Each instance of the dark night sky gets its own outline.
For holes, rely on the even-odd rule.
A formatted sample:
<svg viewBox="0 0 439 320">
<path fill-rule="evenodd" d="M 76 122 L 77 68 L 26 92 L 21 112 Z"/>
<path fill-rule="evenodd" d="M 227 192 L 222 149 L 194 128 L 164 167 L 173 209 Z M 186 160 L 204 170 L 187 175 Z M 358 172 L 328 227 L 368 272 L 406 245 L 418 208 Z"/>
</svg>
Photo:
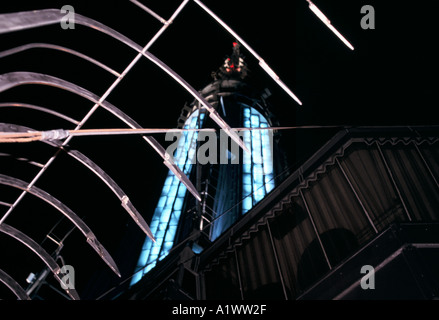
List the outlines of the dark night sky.
<svg viewBox="0 0 439 320">
<path fill-rule="evenodd" d="M 274 94 L 269 100 L 282 126 L 305 125 L 436 125 L 434 90 L 437 69 L 435 40 L 437 35 L 433 9 L 426 4 L 413 1 L 339 0 L 314 2 L 327 16 L 333 24 L 356 48 L 350 51 L 309 9 L 306 1 L 220 1 L 203 1 L 254 48 L 302 101 L 304 106 L 299 106 L 260 70 L 256 60 L 244 50 L 252 74 Z M 37 184 L 67 204 L 82 217 L 115 257 L 123 272 L 123 278 L 129 276 L 129 269 L 123 269 L 123 251 L 127 256 L 139 249 L 135 244 L 126 249 L 119 246 L 129 220 L 116 198 L 90 173 L 63 154 Z M 150 50 L 183 77 L 198 91 L 211 81 L 210 74 L 218 68 L 231 50 L 232 38 L 194 3 L 189 3 L 182 13 Z M 70 145 L 86 154 L 104 169 L 126 192 L 148 222 L 152 214 L 167 170 L 158 155 L 138 137 L 74 138 Z M 143 58 L 107 99 L 145 127 L 175 127 L 183 104 L 192 102 L 193 98 L 153 64 Z M 107 36 L 81 26 L 73 30 L 62 30 L 59 24 L 36 29 L 0 35 L 0 51 L 31 42 L 44 42 L 62 45 L 92 56 L 121 72 L 136 55 L 134 51 Z M 60 8 L 65 4 L 73 5 L 76 12 L 104 23 L 144 46 L 162 25 L 129 1 L 79 1 L 14 1 L 9 5 L 0 4 L 0 13 L 48 8 Z M 101 96 L 114 80 L 111 75 L 77 58 L 51 50 L 35 49 L 0 60 L 0 72 L 29 71 L 45 73 L 71 81 Z M 93 104 L 59 89 L 36 86 L 24 86 L 0 93 L 0 102 L 19 101 L 54 108 L 80 120 Z M 59 216 L 31 197 L 27 197 L 7 221 L 41 240 Z M 305 159 L 335 130 L 302 130 L 284 133 L 292 165 Z M 24 111 L 0 110 L 0 121 L 19 124 L 39 129 L 69 128 L 66 123 L 32 111 Z M 85 260 L 99 270 L 104 267 L 87 246 L 78 231 L 66 241 L 65 259 L 71 254 L 71 264 L 80 265 L 77 277 L 90 278 L 90 272 L 81 271 Z M 45 163 L 54 150 L 40 144 L 28 145 L 0 145 L 0 152 L 12 153 Z M 123 127 L 122 123 L 102 110 L 98 110 L 84 128 Z M 36 171 L 24 169 L 24 165 L 6 161 L 0 168 L 0 173 L 13 175 L 27 181 L 31 180 Z M 169 17 L 180 1 L 143 0 L 145 4 L 165 18 Z M 360 8 L 365 5 L 373 5 L 376 15 L 376 30 L 362 30 Z M 13 273 L 14 268 L 22 281 L 33 268 L 14 267 L 15 252 L 7 253 L 8 263 L 1 261 L 0 267 Z M 16 195 L 2 189 L 6 201 L 12 201 Z M 0 248 L 6 249 L 11 241 L 2 236 Z"/>
</svg>

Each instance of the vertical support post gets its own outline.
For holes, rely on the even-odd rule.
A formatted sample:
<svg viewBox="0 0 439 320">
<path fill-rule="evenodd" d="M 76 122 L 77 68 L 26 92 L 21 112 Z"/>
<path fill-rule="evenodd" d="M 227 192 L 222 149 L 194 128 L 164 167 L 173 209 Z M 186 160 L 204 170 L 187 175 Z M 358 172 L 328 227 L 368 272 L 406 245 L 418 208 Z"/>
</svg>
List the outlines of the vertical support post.
<svg viewBox="0 0 439 320">
<path fill-rule="evenodd" d="M 417 145 L 415 141 L 413 141 L 413 143 L 417 152 L 422 160 L 427 170 L 431 176 L 437 188 L 439 189 L 439 184 L 436 178 L 433 173 L 433 172 L 427 162 L 421 151 Z"/>
<path fill-rule="evenodd" d="M 207 299 L 206 294 L 205 281 L 205 277 L 204 272 L 200 272 L 202 273 L 198 273 L 197 282 L 197 300 L 205 300 Z"/>
<path fill-rule="evenodd" d="M 288 300 L 287 292 L 286 291 L 284 279 L 282 274 L 278 257 L 274 242 L 272 236 L 270 225 L 268 219 L 267 222 L 267 226 L 271 244 L 272 248 L 275 258 L 276 264 L 280 279 L 282 287 L 285 300 Z"/>
<path fill-rule="evenodd" d="M 352 184 L 350 180 L 345 171 L 341 165 L 338 159 L 339 158 L 336 158 L 336 162 L 343 175 L 345 179 L 348 183 L 355 196 L 363 211 L 367 219 L 377 235 L 378 231 L 371 218 L 363 203 L 360 198 Z"/>
<path fill-rule="evenodd" d="M 234 252 L 235 256 L 236 266 L 237 270 L 238 280 L 240 291 L 241 296 L 241 300 L 244 300 L 244 295 L 243 291 L 241 278 L 239 264 L 238 259 L 236 246 Z"/>
<path fill-rule="evenodd" d="M 397 185 L 391 170 L 381 149 L 377 141 L 375 141 L 375 143 L 379 152 L 381 158 L 384 164 L 389 175 L 400 200 L 403 206 L 405 212 L 410 222 L 412 219 L 409 213 L 404 200 L 400 191 Z"/>
<path fill-rule="evenodd" d="M 315 223 L 308 206 L 305 198 L 303 195 L 302 190 L 299 191 L 303 202 L 304 202 L 305 208 L 307 212 L 313 227 L 315 233 L 322 251 L 324 255 L 326 261 L 330 270 L 332 269 L 332 266 L 327 255 L 326 251 L 324 247 L 317 229 Z"/>
</svg>

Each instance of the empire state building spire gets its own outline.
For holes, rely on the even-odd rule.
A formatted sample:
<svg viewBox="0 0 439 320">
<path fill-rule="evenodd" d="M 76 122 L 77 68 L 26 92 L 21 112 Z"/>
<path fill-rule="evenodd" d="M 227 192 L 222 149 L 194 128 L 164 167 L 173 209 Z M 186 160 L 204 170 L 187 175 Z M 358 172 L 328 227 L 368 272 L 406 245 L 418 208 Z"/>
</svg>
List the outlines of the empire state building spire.
<svg viewBox="0 0 439 320">
<path fill-rule="evenodd" d="M 189 238 L 195 243 L 192 247 L 195 252 L 215 241 L 225 231 L 238 221 L 260 201 L 275 188 L 277 173 L 281 169 L 284 158 L 270 127 L 276 126 L 274 118 L 266 102 L 267 92 L 262 92 L 251 83 L 248 68 L 238 42 L 233 42 L 233 51 L 213 75 L 213 81 L 202 89 L 200 93 L 232 128 L 250 128 L 241 132 L 242 140 L 249 152 L 243 152 L 221 129 L 207 137 L 196 129 L 203 128 L 219 128 L 209 116 L 206 109 L 197 100 L 184 107 L 178 123 L 180 128 L 192 130 L 182 134 L 176 143 L 178 145 L 174 153 L 174 160 L 179 167 L 193 182 L 201 196 L 201 201 L 195 201 L 183 184 L 170 171 L 165 181 L 150 226 L 156 242 L 146 239 L 140 254 L 132 284 L 138 281 L 161 261 L 172 252 L 174 247 Z"/>
<path fill-rule="evenodd" d="M 228 79 L 232 78 L 245 79 L 248 74 L 248 69 L 246 64 L 244 60 L 244 57 L 240 51 L 240 44 L 237 42 L 233 42 L 233 50 L 232 54 L 225 59 L 224 64 L 220 68 L 214 75 L 215 79 L 221 78 L 222 79 Z"/>
</svg>

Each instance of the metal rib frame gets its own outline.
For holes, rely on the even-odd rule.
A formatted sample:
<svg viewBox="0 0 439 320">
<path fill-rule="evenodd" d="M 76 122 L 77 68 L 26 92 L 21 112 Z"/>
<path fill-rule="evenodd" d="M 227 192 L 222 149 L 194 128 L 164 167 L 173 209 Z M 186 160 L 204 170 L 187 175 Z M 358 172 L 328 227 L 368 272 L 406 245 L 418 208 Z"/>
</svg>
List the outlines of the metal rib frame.
<svg viewBox="0 0 439 320">
<path fill-rule="evenodd" d="M 188 0 L 184 0 L 167 22 L 157 33 L 144 48 L 122 34 L 99 22 L 79 14 L 75 14 L 75 22 L 79 24 L 102 32 L 127 45 L 139 53 L 139 54 L 120 76 L 101 98 L 101 100 L 105 99 L 112 90 L 138 60 L 142 55 L 155 64 L 170 76 L 178 83 L 206 108 L 209 112 L 211 117 L 243 150 L 248 151 L 244 143 L 236 133 L 219 115 L 213 106 L 205 99 L 201 95 L 201 94 L 190 85 L 179 75 L 162 61 L 148 51 L 149 47 L 154 43 L 163 32 L 173 21 L 183 8 L 188 2 Z M 45 10 L 39 10 L 13 13 L 0 15 L 0 34 L 10 32 L 49 25 L 61 22 L 64 16 L 56 9 L 47 9 Z"/>
<path fill-rule="evenodd" d="M 0 92 L 4 91 L 16 86 L 27 84 L 36 84 L 56 87 L 79 95 L 95 103 L 98 103 L 98 96 L 83 88 L 64 80 L 54 77 L 38 73 L 22 72 L 11 73 L 0 75 Z M 165 163 L 184 183 L 189 189 L 195 190 L 195 188 L 190 181 L 178 167 L 176 164 L 167 161 L 165 149 L 152 137 L 146 136 L 142 136 L 160 155 L 165 161 Z M 135 121 L 119 109 L 107 101 L 98 104 L 114 115 L 125 123 L 130 127 L 134 129 L 139 129 L 142 127 Z M 148 236 L 153 238 L 148 226 L 147 228 L 143 228 Z M 2 219 L 3 222 L 10 212 L 9 211 Z M 64 147 L 65 143 L 58 146 L 60 147 Z M 48 167 L 46 166 L 40 170 L 43 170 Z"/>
<path fill-rule="evenodd" d="M 59 22 L 61 17 L 59 12 L 53 9 L 39 11 L 14 13 L 12 14 L 1 15 L 4 19 L 0 19 L 0 33 L 8 32 L 26 29 Z M 187 178 L 175 164 L 170 163 L 166 156 L 165 150 L 159 145 L 155 139 L 147 137 L 143 137 L 162 157 L 165 163 L 198 199 L 199 196 L 195 189 Z M 93 20 L 77 15 L 77 18 L 85 25 L 104 32 L 121 41 L 137 49 L 141 48 L 130 40 L 119 33 Z M 83 125 L 99 106 L 103 104 L 104 100 L 128 71 L 137 61 L 142 56 L 139 54 L 137 59 L 133 60 L 130 64 L 107 91 L 99 100 L 95 94 L 94 99 L 95 105 L 77 126 L 78 129 Z M 39 178 L 46 169 L 54 160 L 58 156 L 58 151 L 46 164 L 45 166 L 29 185 L 32 186 Z M 17 204 L 25 196 L 26 192 L 25 190 L 16 201 Z M 3 217 L 0 221 L 0 225 L 11 211 L 12 207 Z M 63 145 L 66 145 L 70 139 L 67 139 Z M 77 94 L 82 95 L 77 91 L 73 91 Z"/>
<path fill-rule="evenodd" d="M 51 270 L 55 277 L 57 281 L 61 284 L 63 283 L 62 279 L 59 275 L 64 276 L 59 265 L 56 262 L 41 246 L 28 236 L 22 232 L 15 228 L 6 224 L 2 224 L 0 227 L 0 231 L 17 240 L 33 251 L 47 266 Z M 66 292 L 73 300 L 80 300 L 79 296 L 75 289 L 64 288 Z"/>
<path fill-rule="evenodd" d="M 34 196 L 44 201 L 56 209 L 66 217 L 82 232 L 90 246 L 94 249 L 106 264 L 120 277 L 120 273 L 116 264 L 111 256 L 105 248 L 97 239 L 92 231 L 85 222 L 81 219 L 69 208 L 63 203 L 43 190 L 35 186 L 29 187 L 29 183 L 6 175 L 0 174 L 0 184 L 16 188 L 21 190 L 25 190 Z"/>
<path fill-rule="evenodd" d="M 77 22 L 100 31 L 108 34 L 127 44 L 156 64 L 195 97 L 210 113 L 211 118 L 234 140 L 246 150 L 245 146 L 234 130 L 231 129 L 224 120 L 220 118 L 215 109 L 196 91 L 185 81 L 177 74 L 156 57 L 145 50 L 159 37 L 160 31 L 143 50 L 133 42 L 119 33 L 91 19 L 76 14 Z M 54 9 L 17 13 L 1 15 L 3 19 L 0 19 L 0 33 L 22 30 L 56 23 L 61 21 L 62 17 L 59 11 Z M 186 186 L 187 184 L 182 177 L 185 177 L 176 165 L 170 162 L 165 151 L 155 140 L 144 137 L 164 159 L 166 164 Z M 32 191 L 39 190 L 34 185 L 36 181 L 56 157 L 61 149 L 69 142 L 65 141 L 60 147 L 58 151 L 48 162 L 32 182 L 24 187 L 22 186 L 23 193 L 17 201 L 18 203 L 25 194 Z M 78 125 L 78 127 L 82 126 L 88 119 L 98 106 L 103 106 L 105 99 L 116 85 L 118 81 L 116 81 L 99 100 L 95 97 L 95 105 L 86 116 Z M 119 77 L 118 80 L 122 78 L 137 61 L 136 58 Z M 173 19 L 181 10 L 188 1 L 186 0 L 180 6 L 174 14 Z M 9 75 L 15 75 L 28 76 L 32 73 L 10 73 Z M 122 197 L 122 205 L 127 208 L 127 197 Z M 86 237 L 90 244 L 94 243 L 93 239 L 97 241 L 94 237 Z M 84 97 L 84 91 L 79 92 L 75 90 L 71 91 Z M 8 214 L 7 212 L 0 221 L 1 226 Z M 168 26 L 172 20 L 171 18 L 164 27 Z M 15 204 L 10 207 L 10 213 L 15 206 Z M 23 84 L 17 79 L 16 84 Z M 111 267 L 111 263 L 106 260 L 107 264 Z M 44 78 L 49 76 L 38 74 Z M 194 188 L 196 196 L 200 197 Z M 38 18 L 34 21 L 31 16 Z M 190 187 L 187 188 L 191 191 Z"/>
<path fill-rule="evenodd" d="M 31 300 L 30 298 L 24 289 L 8 274 L 2 270 L 0 268 L 0 282 L 1 282 L 10 289 L 18 299 L 19 300 Z"/>
</svg>

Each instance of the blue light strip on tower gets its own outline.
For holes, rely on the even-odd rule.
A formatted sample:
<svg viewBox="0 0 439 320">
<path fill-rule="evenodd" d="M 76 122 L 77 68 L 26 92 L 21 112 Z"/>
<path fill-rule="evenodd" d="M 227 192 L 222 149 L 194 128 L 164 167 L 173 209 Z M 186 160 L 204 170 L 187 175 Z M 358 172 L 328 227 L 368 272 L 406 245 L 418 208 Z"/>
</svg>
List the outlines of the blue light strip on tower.
<svg viewBox="0 0 439 320">
<path fill-rule="evenodd" d="M 162 259 L 167 256 L 174 243 L 179 221 L 183 207 L 187 189 L 175 176 L 170 170 L 163 186 L 162 192 L 149 227 L 156 240 L 155 244 L 148 237 L 144 242 L 140 256 L 135 270 L 139 270 L 133 277 L 130 285 L 137 283 L 142 277 L 156 265 L 157 261 Z M 199 132 L 193 131 L 183 132 L 178 142 L 178 146 L 174 154 L 174 161 L 186 176 L 190 174 L 191 169 L 196 150 L 196 143 Z M 185 121 L 184 129 L 197 129 L 201 124 L 205 115 L 197 110 Z"/>
<path fill-rule="evenodd" d="M 243 158 L 243 167 L 242 188 L 243 192 L 242 215 L 248 211 L 257 203 L 264 198 L 267 193 L 274 189 L 273 169 L 272 141 L 269 130 L 256 130 L 252 131 L 244 131 L 243 140 L 251 152 L 251 155 L 244 153 Z M 247 128 L 255 128 L 260 127 L 265 128 L 269 127 L 267 120 L 255 109 L 247 106 L 243 108 L 243 125 Z"/>
</svg>

